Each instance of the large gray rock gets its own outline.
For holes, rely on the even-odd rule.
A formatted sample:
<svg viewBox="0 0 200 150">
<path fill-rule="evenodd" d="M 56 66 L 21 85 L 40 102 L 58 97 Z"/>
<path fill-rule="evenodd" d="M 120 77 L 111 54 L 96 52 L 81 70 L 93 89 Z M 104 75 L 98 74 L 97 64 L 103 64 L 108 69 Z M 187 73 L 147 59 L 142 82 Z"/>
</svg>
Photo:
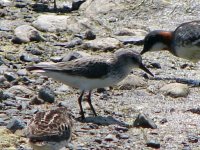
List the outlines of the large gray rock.
<svg viewBox="0 0 200 150">
<path fill-rule="evenodd" d="M 33 95 L 33 92 L 26 87 L 22 85 L 17 85 L 13 86 L 5 91 L 5 92 L 10 93 L 16 95 L 20 94 L 21 95 Z"/>
<path fill-rule="evenodd" d="M 15 43 L 19 44 L 23 43 L 27 43 L 31 41 L 43 41 L 44 39 L 40 34 L 38 30 L 37 30 L 33 27 L 29 25 L 20 25 L 22 26 L 18 26 L 14 31 L 15 37 L 11 40 Z"/>
<path fill-rule="evenodd" d="M 39 30 L 42 31 L 49 32 L 66 31 L 70 32 L 77 33 L 81 32 L 82 29 L 86 29 L 85 27 L 89 25 L 90 23 L 89 19 L 85 18 L 77 18 L 77 19 L 74 17 L 63 15 L 41 15 L 33 22 L 33 26 Z"/>
<path fill-rule="evenodd" d="M 120 41 L 114 38 L 107 37 L 105 38 L 98 38 L 94 40 L 85 42 L 83 45 L 83 48 L 86 49 L 101 50 L 111 50 L 119 48 L 123 47 L 122 46 L 122 45 Z"/>
<path fill-rule="evenodd" d="M 186 97 L 189 93 L 189 88 L 186 84 L 176 83 L 171 83 L 169 84 L 168 84 L 162 87 L 160 90 L 164 95 L 168 95 L 175 98 L 180 97 Z"/>
</svg>

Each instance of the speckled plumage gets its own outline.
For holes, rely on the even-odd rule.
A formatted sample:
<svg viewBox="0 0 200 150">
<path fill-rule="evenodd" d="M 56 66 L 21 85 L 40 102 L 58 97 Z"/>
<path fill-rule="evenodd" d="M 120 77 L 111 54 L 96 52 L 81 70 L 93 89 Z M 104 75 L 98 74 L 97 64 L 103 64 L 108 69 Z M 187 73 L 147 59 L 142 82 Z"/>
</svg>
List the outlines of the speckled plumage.
<svg viewBox="0 0 200 150">
<path fill-rule="evenodd" d="M 71 116 L 67 108 L 61 107 L 55 109 L 47 111 L 39 112 L 36 113 L 30 121 L 30 122 L 27 127 L 26 131 L 26 135 L 29 139 L 29 142 L 33 148 L 38 149 L 45 149 L 51 147 L 53 148 L 50 150 L 53 150 L 55 145 L 58 145 L 54 148 L 59 149 L 66 146 L 69 141 L 71 140 L 72 130 L 72 121 Z"/>
</svg>

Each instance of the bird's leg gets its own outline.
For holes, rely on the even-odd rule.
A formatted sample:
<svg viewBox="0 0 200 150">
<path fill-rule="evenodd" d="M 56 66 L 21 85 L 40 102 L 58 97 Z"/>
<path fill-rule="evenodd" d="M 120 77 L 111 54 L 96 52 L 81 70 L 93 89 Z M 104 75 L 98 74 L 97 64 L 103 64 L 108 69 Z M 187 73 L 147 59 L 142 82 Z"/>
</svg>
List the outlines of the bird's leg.
<svg viewBox="0 0 200 150">
<path fill-rule="evenodd" d="M 82 99 L 84 92 L 85 91 L 82 91 L 80 97 L 78 99 L 79 106 L 80 108 L 80 112 L 82 119 L 86 119 L 85 118 L 82 106 Z"/>
<path fill-rule="evenodd" d="M 91 91 L 89 91 L 89 93 L 87 97 L 87 101 L 91 109 L 95 116 L 97 116 L 97 115 L 93 106 L 91 102 Z"/>
<path fill-rule="evenodd" d="M 54 0 L 54 9 L 56 10 L 57 9 L 56 0 Z"/>
</svg>

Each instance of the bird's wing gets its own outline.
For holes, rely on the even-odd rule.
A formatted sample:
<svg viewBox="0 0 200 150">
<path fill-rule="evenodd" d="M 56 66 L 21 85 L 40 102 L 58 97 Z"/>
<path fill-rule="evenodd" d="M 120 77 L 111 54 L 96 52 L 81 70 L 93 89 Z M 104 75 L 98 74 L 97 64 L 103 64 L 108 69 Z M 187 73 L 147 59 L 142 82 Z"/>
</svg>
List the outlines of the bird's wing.
<svg viewBox="0 0 200 150">
<path fill-rule="evenodd" d="M 48 62 L 44 63 L 40 63 L 33 66 L 28 69 L 29 70 L 34 70 L 51 71 L 62 72 L 68 74 L 68 75 L 83 76 L 89 78 L 99 78 L 104 76 L 108 74 L 110 69 L 110 64 L 115 60 L 111 58 L 102 58 L 94 57 L 90 57 L 88 58 L 82 58 L 67 62 L 54 63 L 50 63 L 50 65 Z"/>
<path fill-rule="evenodd" d="M 176 44 L 179 44 L 187 46 L 192 45 L 190 46 L 195 46 L 200 47 L 200 21 L 193 21 L 191 22 L 182 24 L 178 27 L 177 28 L 174 32 L 176 42 L 178 43 Z"/>
</svg>

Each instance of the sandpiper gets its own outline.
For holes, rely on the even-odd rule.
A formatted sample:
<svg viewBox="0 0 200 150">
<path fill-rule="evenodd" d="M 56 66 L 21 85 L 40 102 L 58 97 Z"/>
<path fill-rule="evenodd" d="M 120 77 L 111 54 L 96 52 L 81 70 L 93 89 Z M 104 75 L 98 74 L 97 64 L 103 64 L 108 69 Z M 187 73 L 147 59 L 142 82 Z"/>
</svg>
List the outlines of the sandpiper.
<svg viewBox="0 0 200 150">
<path fill-rule="evenodd" d="M 72 132 L 72 122 L 71 115 L 68 110 L 69 109 L 62 107 L 60 107 L 55 109 L 47 111 L 39 112 L 36 113 L 31 120 L 26 129 L 25 135 L 29 138 L 29 142 L 31 146 L 34 150 L 59 150 L 67 146 L 68 142 L 71 140 Z"/>
<path fill-rule="evenodd" d="M 105 56 L 96 56 L 84 57 L 74 60 L 68 62 L 64 62 L 54 63 L 46 62 L 40 63 L 30 67 L 27 67 L 28 70 L 32 72 L 37 72 L 52 78 L 70 86 L 81 90 L 81 94 L 78 100 L 79 105 L 80 109 L 80 113 L 83 119 L 85 118 L 82 106 L 82 98 L 85 91 L 89 91 L 89 95 L 87 97 L 87 101 L 89 105 L 95 116 L 97 115 L 91 102 L 91 91 L 96 88 L 101 88 L 114 85 L 122 80 L 130 73 L 132 68 L 138 67 L 153 76 L 153 74 L 143 65 L 142 60 L 140 54 L 129 49 L 127 50 L 118 50 L 113 54 Z"/>
<path fill-rule="evenodd" d="M 167 50 L 173 54 L 174 55 L 181 58 L 187 59 L 191 61 L 196 62 L 200 60 L 200 21 L 193 21 L 191 22 L 187 22 L 182 24 L 175 29 L 175 31 L 163 31 L 161 30 L 153 31 L 146 35 L 144 39 L 144 46 L 142 51 L 141 54 L 143 54 L 149 51 L 154 51 Z"/>
</svg>

